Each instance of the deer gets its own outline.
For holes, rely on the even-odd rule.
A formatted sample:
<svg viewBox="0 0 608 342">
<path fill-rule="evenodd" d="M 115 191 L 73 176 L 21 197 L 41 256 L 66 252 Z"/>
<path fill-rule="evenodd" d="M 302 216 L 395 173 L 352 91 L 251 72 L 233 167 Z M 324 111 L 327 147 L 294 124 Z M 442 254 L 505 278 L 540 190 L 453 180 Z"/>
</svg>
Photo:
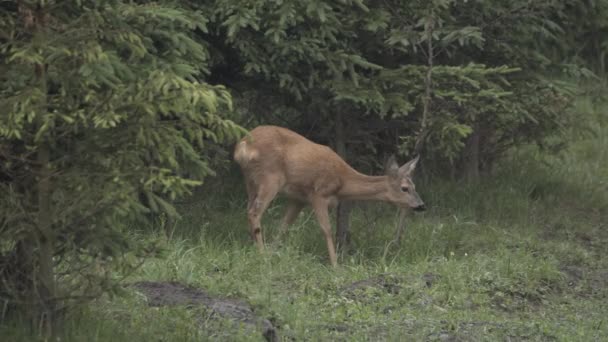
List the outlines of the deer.
<svg viewBox="0 0 608 342">
<path fill-rule="evenodd" d="M 412 178 L 419 156 L 400 166 L 396 162 L 394 156 L 390 157 L 385 170 L 385 175 L 371 176 L 360 173 L 349 165 L 329 147 L 312 142 L 303 136 L 286 128 L 276 126 L 265 125 L 256 127 L 236 144 L 233 157 L 240 167 L 244 178 L 248 197 L 247 214 L 250 233 L 260 252 L 264 250 L 261 221 L 264 212 L 275 197 L 280 193 L 284 194 L 288 200 L 287 208 L 280 224 L 280 231 L 286 231 L 306 205 L 311 205 L 326 241 L 330 262 L 333 267 L 337 267 L 337 258 L 333 240 L 329 214 L 329 210 L 335 207 L 341 200 L 373 200 L 391 203 L 401 208 L 423 211 L 427 208 L 416 191 Z"/>
</svg>

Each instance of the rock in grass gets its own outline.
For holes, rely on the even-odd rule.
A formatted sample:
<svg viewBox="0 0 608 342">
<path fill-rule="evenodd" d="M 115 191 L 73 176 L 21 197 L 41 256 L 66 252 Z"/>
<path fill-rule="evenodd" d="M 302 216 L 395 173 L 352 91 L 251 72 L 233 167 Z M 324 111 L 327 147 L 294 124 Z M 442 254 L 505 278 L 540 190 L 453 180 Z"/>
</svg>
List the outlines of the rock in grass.
<svg viewBox="0 0 608 342">
<path fill-rule="evenodd" d="M 150 306 L 177 306 L 181 305 L 189 307 L 203 306 L 212 312 L 212 315 L 216 314 L 221 317 L 229 319 L 238 323 L 243 323 L 251 327 L 261 327 L 263 335 L 267 341 L 278 341 L 277 333 L 275 328 L 269 320 L 256 316 L 250 305 L 242 301 L 234 299 L 213 297 L 201 289 L 191 287 L 175 282 L 159 282 L 143 281 L 132 284 L 132 286 L 145 295 Z"/>
</svg>

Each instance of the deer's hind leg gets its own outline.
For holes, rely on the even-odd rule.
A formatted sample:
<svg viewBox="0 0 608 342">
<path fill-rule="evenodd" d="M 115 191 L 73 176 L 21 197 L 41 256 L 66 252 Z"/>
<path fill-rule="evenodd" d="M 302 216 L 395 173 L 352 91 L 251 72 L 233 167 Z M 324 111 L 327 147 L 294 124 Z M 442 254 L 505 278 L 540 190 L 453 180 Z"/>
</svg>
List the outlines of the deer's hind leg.
<svg viewBox="0 0 608 342">
<path fill-rule="evenodd" d="M 301 211 L 304 207 L 306 203 L 296 200 L 289 200 L 286 210 L 281 222 L 280 227 L 280 231 L 279 233 L 281 237 L 285 235 L 290 225 L 294 222 Z"/>
<path fill-rule="evenodd" d="M 276 196 L 281 187 L 282 183 L 280 177 L 273 177 L 272 175 L 256 182 L 248 182 L 248 219 L 251 236 L 255 241 L 260 251 L 264 249 L 264 245 L 261 224 L 262 215 L 268 207 L 270 203 Z"/>
</svg>

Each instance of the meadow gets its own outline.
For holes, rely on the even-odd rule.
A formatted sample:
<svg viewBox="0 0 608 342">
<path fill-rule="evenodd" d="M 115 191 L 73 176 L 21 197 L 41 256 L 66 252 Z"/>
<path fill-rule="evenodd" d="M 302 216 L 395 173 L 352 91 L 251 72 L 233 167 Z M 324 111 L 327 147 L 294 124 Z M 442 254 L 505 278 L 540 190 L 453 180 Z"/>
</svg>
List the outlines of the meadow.
<svg viewBox="0 0 608 342">
<path fill-rule="evenodd" d="M 277 230 L 285 202 L 275 200 L 262 220 L 268 249 L 260 255 L 247 233 L 245 208 L 247 195 L 236 167 L 222 177 L 211 178 L 193 197 L 177 204 L 182 215 L 169 238 L 160 227 L 129 226 L 127 232 L 135 239 L 159 240 L 165 251 L 164 256 L 147 260 L 137 272 L 126 279 L 127 285 L 143 281 L 169 282 L 199 289 L 212 296 L 238 299 L 250 304 L 255 314 L 273 324 L 279 341 L 608 341 L 608 257 L 604 249 L 608 242 L 608 129 L 604 113 L 587 100 L 577 105 L 590 109 L 598 118 L 591 133 L 575 139 L 568 148 L 555 156 L 530 146 L 512 152 L 482 181 L 465 183 L 420 176 L 416 179 L 418 191 L 429 207 L 426 213 L 409 215 L 402 243 L 393 242 L 397 217 L 394 207 L 378 203 L 357 203 L 352 213 L 352 242 L 349 249 L 339 254 L 339 267 L 330 267 L 323 237 L 310 210 L 303 211 L 286 236 L 279 236 Z M 260 327 L 233 322 L 204 307 L 177 305 L 149 306 L 146 297 L 128 285 L 121 296 L 103 297 L 66 317 L 63 341 L 264 341 Z M 3 341 L 32 340 L 16 323 L 2 326 Z"/>
</svg>

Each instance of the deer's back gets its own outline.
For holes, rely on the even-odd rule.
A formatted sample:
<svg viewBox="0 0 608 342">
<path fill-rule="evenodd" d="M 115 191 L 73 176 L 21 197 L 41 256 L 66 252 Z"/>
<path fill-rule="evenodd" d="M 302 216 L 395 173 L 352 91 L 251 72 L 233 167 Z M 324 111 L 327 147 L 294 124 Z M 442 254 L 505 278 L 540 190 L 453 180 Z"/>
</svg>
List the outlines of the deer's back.
<svg viewBox="0 0 608 342">
<path fill-rule="evenodd" d="M 242 139 L 236 146 L 234 156 L 248 178 L 255 179 L 272 175 L 283 182 L 284 192 L 307 193 L 323 188 L 327 191 L 333 191 L 340 186 L 340 174 L 348 171 L 348 166 L 336 153 L 326 146 L 317 144 L 294 132 L 287 129 L 275 126 L 259 126 L 251 131 L 249 135 Z"/>
</svg>

